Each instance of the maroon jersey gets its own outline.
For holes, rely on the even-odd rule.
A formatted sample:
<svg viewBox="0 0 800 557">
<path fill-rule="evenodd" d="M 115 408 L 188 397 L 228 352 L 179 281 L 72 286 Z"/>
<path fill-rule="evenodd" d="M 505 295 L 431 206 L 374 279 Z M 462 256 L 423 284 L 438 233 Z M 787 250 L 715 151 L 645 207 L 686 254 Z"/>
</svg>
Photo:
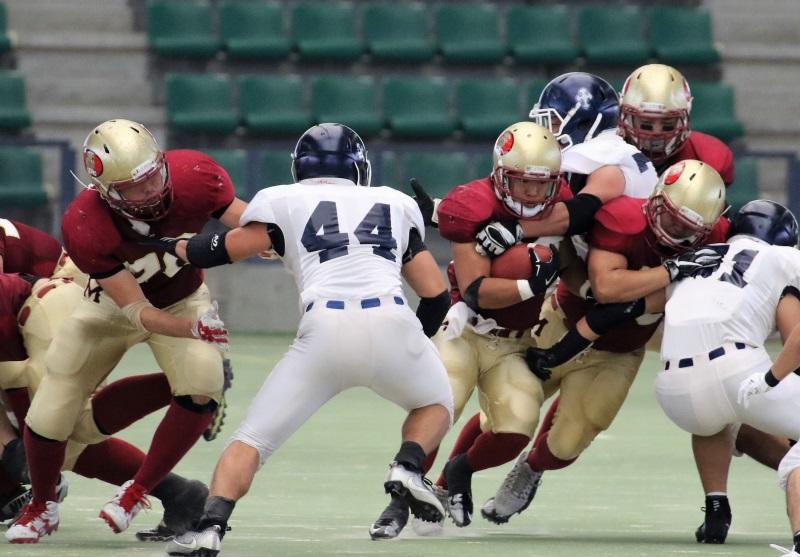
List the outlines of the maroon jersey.
<svg viewBox="0 0 800 557">
<path fill-rule="evenodd" d="M 732 151 L 720 140 L 712 136 L 696 131 L 692 131 L 683 146 L 666 161 L 657 167 L 659 175 L 668 167 L 680 161 L 692 159 L 701 161 L 709 165 L 719 173 L 727 187 L 734 181 L 734 163 Z"/>
<path fill-rule="evenodd" d="M 61 245 L 57 240 L 48 234 L 30 226 L 11 220 L 0 218 L 0 255 L 3 261 L 2 270 L 7 273 L 25 273 L 41 277 L 47 277 L 51 276 L 61 255 Z"/>
<path fill-rule="evenodd" d="M 0 273 L 0 361 L 21 361 L 28 358 L 17 323 L 17 315 L 24 304 L 32 289 L 32 285 L 15 274 Z"/>
<path fill-rule="evenodd" d="M 648 200 L 622 196 L 609 201 L 595 214 L 595 223 L 588 237 L 590 247 L 617 253 L 626 257 L 628 270 L 657 267 L 663 263 L 663 256 L 651 246 L 656 246 L 656 239 L 648 225 L 642 207 Z M 661 318 L 642 326 L 635 320 L 617 326 L 594 343 L 594 349 L 620 353 L 630 352 L 644 346 L 658 327 Z M 562 282 L 557 289 L 558 301 L 566 315 L 568 327 L 573 327 L 586 312 L 591 305 L 584 300 L 570 293 Z M 725 242 L 729 225 L 727 219 L 721 218 L 706 240 L 707 244 Z"/>
<path fill-rule="evenodd" d="M 192 294 L 204 280 L 202 271 L 186 264 L 177 258 L 158 249 L 136 243 L 146 236 L 174 238 L 199 232 L 212 216 L 219 217 L 234 199 L 234 189 L 227 172 L 205 153 L 189 150 L 171 150 L 164 154 L 173 191 L 173 197 L 168 213 L 163 219 L 147 223 L 129 220 L 114 212 L 95 190 L 86 190 L 80 193 L 67 209 L 62 221 L 62 232 L 66 249 L 80 270 L 95 278 L 104 278 L 126 268 L 136 277 L 145 295 L 154 306 L 162 309 Z"/>
<path fill-rule="evenodd" d="M 513 217 L 496 195 L 490 178 L 482 178 L 454 188 L 443 199 L 438 208 L 439 232 L 445 238 L 453 242 L 461 243 L 474 242 L 476 235 L 484 225 L 495 220 L 509 219 Z M 501 327 L 519 330 L 530 328 L 538 322 L 539 313 L 544 297 L 540 295 L 527 300 L 502 309 L 482 310 L 481 317 L 494 319 Z M 451 302 L 456 303 L 462 299 L 455 279 L 455 273 L 451 265 L 448 270 L 451 287 Z M 558 201 L 569 199 L 571 194 L 567 185 L 562 183 L 556 199 Z"/>
</svg>

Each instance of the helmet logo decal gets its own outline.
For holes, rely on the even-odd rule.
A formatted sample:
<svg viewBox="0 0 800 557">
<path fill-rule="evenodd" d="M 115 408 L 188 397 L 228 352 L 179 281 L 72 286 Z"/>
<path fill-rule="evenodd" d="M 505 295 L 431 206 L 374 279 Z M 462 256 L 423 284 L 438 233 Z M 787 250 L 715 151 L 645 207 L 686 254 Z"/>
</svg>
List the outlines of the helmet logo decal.
<svg viewBox="0 0 800 557">
<path fill-rule="evenodd" d="M 587 88 L 580 88 L 577 93 L 575 97 L 576 102 L 581 108 L 586 109 L 590 109 L 590 101 L 594 98 Z"/>
<path fill-rule="evenodd" d="M 685 166 L 685 162 L 680 162 L 670 168 L 668 174 L 664 178 L 664 185 L 671 185 L 675 183 L 680 177 L 684 170 Z"/>
<path fill-rule="evenodd" d="M 83 155 L 84 166 L 88 174 L 92 177 L 97 177 L 103 174 L 103 164 L 101 159 L 91 149 L 85 149 Z"/>
<path fill-rule="evenodd" d="M 496 143 L 496 150 L 498 150 L 501 155 L 507 154 L 512 148 L 514 144 L 514 136 L 511 131 L 507 131 L 499 137 Z"/>
</svg>

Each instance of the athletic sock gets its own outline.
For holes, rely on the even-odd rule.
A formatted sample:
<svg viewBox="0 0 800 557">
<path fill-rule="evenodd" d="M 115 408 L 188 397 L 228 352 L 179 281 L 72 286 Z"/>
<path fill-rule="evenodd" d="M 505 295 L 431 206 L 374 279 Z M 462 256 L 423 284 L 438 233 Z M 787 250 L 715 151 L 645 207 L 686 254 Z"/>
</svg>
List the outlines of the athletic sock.
<svg viewBox="0 0 800 557">
<path fill-rule="evenodd" d="M 115 381 L 99 390 L 92 398 L 91 402 L 94 420 L 101 432 L 107 435 L 112 435 L 122 430 L 143 417 L 170 404 L 172 397 L 171 390 L 166 376 L 162 373 L 151 374 L 128 377 Z"/>
<path fill-rule="evenodd" d="M 547 442 L 548 438 L 548 434 L 546 433 L 538 437 L 534 448 L 529 455 L 527 461 L 532 470 L 539 472 L 562 469 L 573 463 L 577 458 L 566 460 L 561 459 L 555 456 L 551 451 Z"/>
<path fill-rule="evenodd" d="M 100 443 L 87 446 L 78 458 L 72 471 L 86 478 L 95 478 L 114 485 L 121 485 L 134 476 L 144 460 L 145 455 L 141 450 L 124 440 L 112 437 Z"/>
<path fill-rule="evenodd" d="M 464 425 L 457 438 L 448 458 L 450 460 L 461 454 L 466 453 L 472 446 L 477 438 L 482 432 L 480 428 L 480 414 L 478 413 L 471 417 Z M 447 486 L 443 470 L 435 484 L 446 489 Z"/>
<path fill-rule="evenodd" d="M 425 458 L 425 454 L 423 449 L 417 442 L 407 441 L 401 444 L 401 447 L 394 459 L 395 462 L 402 465 L 407 469 L 417 472 L 421 472 L 422 463 Z"/>
<path fill-rule="evenodd" d="M 502 465 L 514 459 L 527 445 L 531 441 L 529 436 L 517 433 L 501 433 L 485 432 L 478 436 L 472 446 L 467 452 L 467 461 L 474 472 Z"/>
<path fill-rule="evenodd" d="M 67 442 L 47 439 L 31 431 L 30 427 L 24 427 L 24 441 L 33 493 L 33 502 L 43 504 L 49 501 L 56 501 L 56 487 L 61 468 L 64 462 Z"/>
</svg>

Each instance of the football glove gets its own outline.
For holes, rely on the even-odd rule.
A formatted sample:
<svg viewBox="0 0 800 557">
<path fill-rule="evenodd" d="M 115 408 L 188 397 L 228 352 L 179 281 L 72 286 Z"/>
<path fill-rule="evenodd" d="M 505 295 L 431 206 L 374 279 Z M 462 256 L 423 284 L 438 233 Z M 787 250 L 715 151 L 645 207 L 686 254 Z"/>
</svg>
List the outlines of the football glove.
<svg viewBox="0 0 800 557">
<path fill-rule="evenodd" d="M 141 236 L 136 242 L 137 244 L 146 246 L 155 247 L 160 249 L 177 257 L 176 246 L 180 239 L 168 238 L 158 238 L 146 236 Z"/>
<path fill-rule="evenodd" d="M 547 290 L 559 277 L 559 256 L 557 248 L 554 244 L 550 244 L 549 247 L 552 253 L 551 259 L 547 262 L 541 261 L 533 248 L 530 246 L 528 250 L 531 261 L 532 267 L 532 274 L 528 279 L 533 295 L 544 294 Z"/>
<path fill-rule="evenodd" d="M 679 255 L 675 258 L 664 261 L 663 265 L 669 273 L 670 283 L 703 273 L 709 273 L 714 271 L 720 264 L 724 255 L 712 247 L 705 247 L 697 250 L 688 251 Z"/>
<path fill-rule="evenodd" d="M 229 348 L 228 332 L 218 314 L 218 306 L 215 300 L 211 307 L 201 315 L 192 327 L 192 333 L 194 337 L 213 345 L 219 350 L 223 352 L 227 352 Z"/>
<path fill-rule="evenodd" d="M 419 182 L 415 178 L 411 178 L 409 182 L 410 186 L 414 193 L 413 199 L 417 204 L 422 214 L 425 226 L 429 226 L 434 228 L 438 228 L 438 216 L 436 210 L 441 199 L 433 198 L 427 193 Z"/>
<path fill-rule="evenodd" d="M 487 255 L 491 257 L 496 257 L 502 254 L 510 247 L 520 242 L 523 238 L 523 231 L 517 220 L 504 220 L 491 222 L 482 228 L 476 236 L 477 243 L 476 250 L 483 255 Z"/>
<path fill-rule="evenodd" d="M 552 374 L 551 368 L 559 364 L 557 364 L 555 355 L 550 350 L 530 347 L 526 351 L 525 356 L 525 360 L 531 372 L 543 382 L 549 380 Z"/>
<path fill-rule="evenodd" d="M 748 407 L 752 398 L 757 395 L 765 393 L 770 390 L 779 383 L 777 379 L 772 373 L 771 368 L 766 374 L 758 372 L 752 374 L 741 382 L 737 400 L 739 404 L 746 408 Z"/>
</svg>

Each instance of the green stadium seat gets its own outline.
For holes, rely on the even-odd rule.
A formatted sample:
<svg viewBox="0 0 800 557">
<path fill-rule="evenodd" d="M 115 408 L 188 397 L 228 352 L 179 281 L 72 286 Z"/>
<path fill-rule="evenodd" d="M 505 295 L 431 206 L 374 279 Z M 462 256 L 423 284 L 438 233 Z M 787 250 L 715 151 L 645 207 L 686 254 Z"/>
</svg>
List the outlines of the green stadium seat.
<svg viewBox="0 0 800 557">
<path fill-rule="evenodd" d="M 375 60 L 407 62 L 423 62 L 431 59 L 435 53 L 433 42 L 428 36 L 427 13 L 425 8 L 421 3 L 413 2 L 411 3 L 368 3 L 363 9 L 363 32 L 367 50 Z"/>
<path fill-rule="evenodd" d="M 591 6 L 580 9 L 578 13 L 578 42 L 589 63 L 620 65 L 634 67 L 645 63 L 649 57 L 649 49 L 641 37 L 642 22 L 640 8 L 633 6 L 613 6 L 603 7 Z"/>
<path fill-rule="evenodd" d="M 7 207 L 28 207 L 46 205 L 49 200 L 44 188 L 43 175 L 43 161 L 41 153 L 37 150 L 17 147 L 0 147 L 0 206 Z"/>
<path fill-rule="evenodd" d="M 711 16 L 707 9 L 699 8 L 687 8 L 660 6 L 652 9 L 650 13 L 649 39 L 658 60 L 667 64 L 711 64 L 719 62 L 720 56 L 713 43 Z"/>
<path fill-rule="evenodd" d="M 758 174 L 757 160 L 754 158 L 744 157 L 735 159 L 735 176 L 733 184 L 726 189 L 726 201 L 731 207 L 727 213 L 729 217 L 743 205 L 748 202 L 761 197 L 759 193 Z"/>
<path fill-rule="evenodd" d="M 245 200 L 249 199 L 248 189 L 247 168 L 247 151 L 243 149 L 201 149 L 226 170 L 234 186 L 237 197 Z"/>
<path fill-rule="evenodd" d="M 515 79 L 507 78 L 500 79 L 486 78 L 484 79 L 465 79 L 456 84 L 456 102 L 458 118 L 466 138 L 471 139 L 495 139 L 505 127 L 513 123 L 527 118 L 519 106 L 519 88 Z"/>
<path fill-rule="evenodd" d="M 572 38 L 569 11 L 564 5 L 543 6 L 511 6 L 506 15 L 507 41 L 510 51 L 516 62 L 550 65 L 569 64 L 579 56 L 579 51 Z"/>
<path fill-rule="evenodd" d="M 12 71 L 0 72 L 0 130 L 7 131 L 16 131 L 31 125 L 32 119 L 27 107 L 25 89 L 25 83 L 23 75 Z"/>
<path fill-rule="evenodd" d="M 318 60 L 352 61 L 360 57 L 363 51 L 363 46 L 356 29 L 356 19 L 355 8 L 351 2 L 331 2 L 311 2 L 295 4 L 292 10 L 292 37 L 300 55 L 303 59 Z"/>
<path fill-rule="evenodd" d="M 448 85 L 444 78 L 436 77 L 434 78 L 392 78 L 384 80 L 383 89 L 383 99 L 384 115 L 393 134 L 398 137 L 447 137 L 455 130 L 455 123 L 449 113 L 449 104 Z"/>
<path fill-rule="evenodd" d="M 529 112 L 533 107 L 538 101 L 542 91 L 550 81 L 544 78 L 534 78 L 528 83 L 526 88 L 527 94 L 527 103 L 526 108 Z"/>
<path fill-rule="evenodd" d="M 170 127 L 176 131 L 188 133 L 200 132 L 204 133 L 227 134 L 234 132 L 238 124 L 239 117 L 233 101 L 233 84 L 229 76 L 222 74 L 166 74 L 166 97 L 167 119 Z"/>
<path fill-rule="evenodd" d="M 147 30 L 150 47 L 157 54 L 163 56 L 197 58 L 208 58 L 214 56 L 221 46 L 212 25 L 212 9 L 208 0 L 148 0 L 147 9 Z"/>
<path fill-rule="evenodd" d="M 472 4 L 451 3 L 439 6 L 435 13 L 436 39 L 445 62 L 469 63 L 474 64 L 501 62 L 506 52 L 500 36 L 498 24 L 498 15 L 496 7 L 488 3 Z"/>
<path fill-rule="evenodd" d="M 279 4 L 257 2 L 250 0 L 224 0 L 219 7 L 221 41 L 230 58 L 253 59 L 269 59 L 284 58 L 290 53 L 291 45 L 285 29 L 282 9 Z"/>
<path fill-rule="evenodd" d="M 734 91 L 732 86 L 726 83 L 702 82 L 694 82 L 690 85 L 693 97 L 691 117 L 692 128 L 712 135 L 724 141 L 730 141 L 743 135 L 745 131 L 743 125 L 737 118 L 735 112 Z"/>
<path fill-rule="evenodd" d="M 390 186 L 407 192 L 409 179 L 413 177 L 417 179 L 430 194 L 435 197 L 442 197 L 455 186 L 465 183 L 476 178 L 472 170 L 469 156 L 464 152 L 446 153 L 421 152 L 399 153 L 388 151 L 383 153 L 382 160 L 382 185 Z"/>
<path fill-rule="evenodd" d="M 303 96 L 303 85 L 300 76 L 292 75 L 244 75 L 239 77 L 240 109 L 243 121 L 249 133 L 274 136 L 296 135 L 311 127 L 311 119 L 304 105 Z"/>
<path fill-rule="evenodd" d="M 7 28 L 7 14 L 5 2 L 0 2 L 0 53 L 4 53 L 10 51 L 14 46 L 13 42 Z"/>
<path fill-rule="evenodd" d="M 259 174 L 258 189 L 276 185 L 291 184 L 295 182 L 291 172 L 292 161 L 290 152 L 288 151 L 269 151 L 263 154 L 259 164 Z"/>
<path fill-rule="evenodd" d="M 338 122 L 349 126 L 362 136 L 369 136 L 377 134 L 382 128 L 382 119 L 377 109 L 375 83 L 371 76 L 356 76 L 319 76 L 312 81 L 312 117 L 316 123 L 329 122 Z"/>
<path fill-rule="evenodd" d="M 493 165 L 493 155 L 491 151 L 482 151 L 481 153 L 472 157 L 474 166 L 474 175 L 476 178 L 480 178 L 488 176 L 491 174 Z"/>
</svg>

